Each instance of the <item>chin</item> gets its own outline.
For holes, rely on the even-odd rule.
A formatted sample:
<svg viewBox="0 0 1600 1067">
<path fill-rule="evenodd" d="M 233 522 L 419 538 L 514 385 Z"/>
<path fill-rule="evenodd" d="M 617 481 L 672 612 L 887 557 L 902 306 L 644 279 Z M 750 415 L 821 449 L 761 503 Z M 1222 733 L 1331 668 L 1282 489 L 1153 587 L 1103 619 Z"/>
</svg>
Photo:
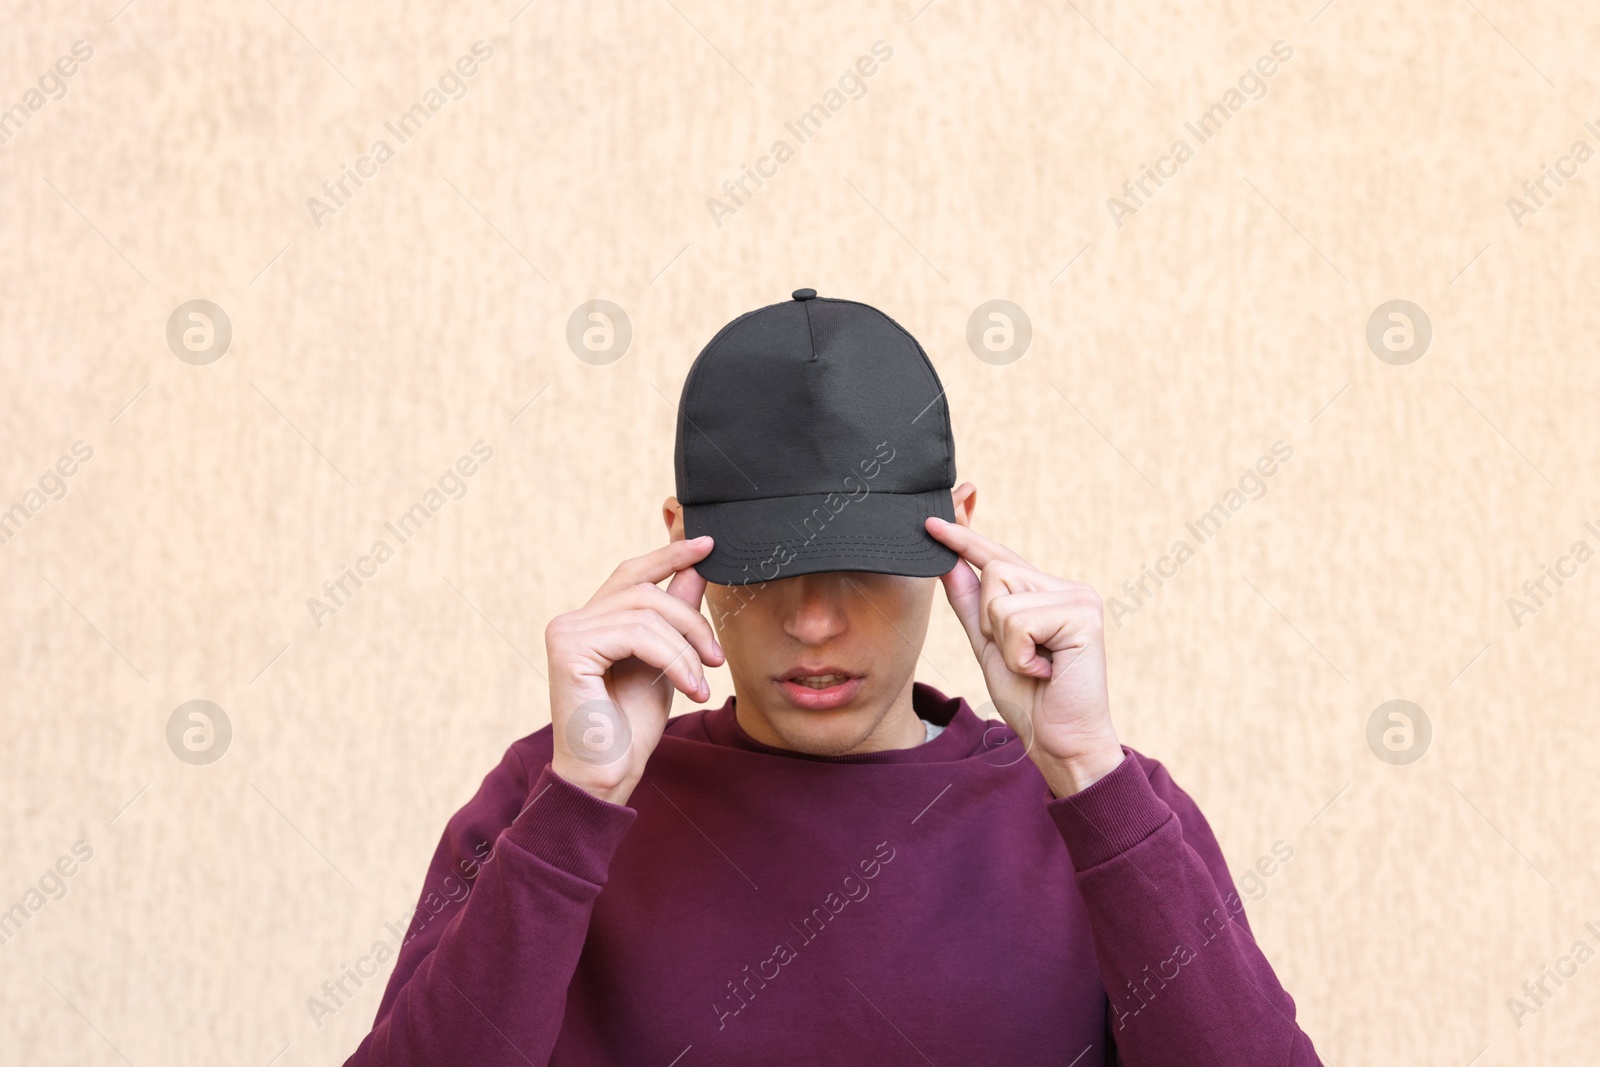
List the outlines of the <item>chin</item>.
<svg viewBox="0 0 1600 1067">
<path fill-rule="evenodd" d="M 875 724 L 864 709 L 846 707 L 823 711 L 784 708 L 778 717 L 768 720 L 773 729 L 792 749 L 812 755 L 840 755 L 854 750 L 870 735 Z"/>
</svg>

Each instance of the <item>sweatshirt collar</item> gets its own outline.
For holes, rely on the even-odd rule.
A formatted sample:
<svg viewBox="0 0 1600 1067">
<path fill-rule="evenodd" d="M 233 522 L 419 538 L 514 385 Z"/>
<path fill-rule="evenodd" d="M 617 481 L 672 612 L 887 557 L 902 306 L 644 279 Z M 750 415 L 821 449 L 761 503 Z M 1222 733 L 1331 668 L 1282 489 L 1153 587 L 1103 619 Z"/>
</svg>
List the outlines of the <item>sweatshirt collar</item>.
<svg viewBox="0 0 1600 1067">
<path fill-rule="evenodd" d="M 933 739 L 911 747 L 837 756 L 812 755 L 765 744 L 748 735 L 734 714 L 735 697 L 730 696 L 723 706 L 703 712 L 702 721 L 706 740 L 714 744 L 783 757 L 827 763 L 918 763 L 957 760 L 984 750 L 987 735 L 992 735 L 999 724 L 980 720 L 964 698 L 947 696 L 930 685 L 915 681 L 912 696 L 913 707 L 919 718 L 945 726 L 945 730 Z M 999 738 L 988 736 L 990 747 Z"/>
</svg>

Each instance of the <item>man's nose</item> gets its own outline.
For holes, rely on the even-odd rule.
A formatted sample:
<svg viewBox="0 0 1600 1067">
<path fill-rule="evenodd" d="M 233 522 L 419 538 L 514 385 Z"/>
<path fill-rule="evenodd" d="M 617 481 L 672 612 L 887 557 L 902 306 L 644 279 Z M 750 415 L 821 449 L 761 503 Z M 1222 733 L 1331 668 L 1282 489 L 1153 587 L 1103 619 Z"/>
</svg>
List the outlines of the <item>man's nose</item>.
<svg viewBox="0 0 1600 1067">
<path fill-rule="evenodd" d="M 846 600 L 849 589 L 842 577 L 829 572 L 795 577 L 796 589 L 795 601 L 784 622 L 784 631 L 799 642 L 809 645 L 821 645 L 845 632 L 848 627 Z"/>
</svg>

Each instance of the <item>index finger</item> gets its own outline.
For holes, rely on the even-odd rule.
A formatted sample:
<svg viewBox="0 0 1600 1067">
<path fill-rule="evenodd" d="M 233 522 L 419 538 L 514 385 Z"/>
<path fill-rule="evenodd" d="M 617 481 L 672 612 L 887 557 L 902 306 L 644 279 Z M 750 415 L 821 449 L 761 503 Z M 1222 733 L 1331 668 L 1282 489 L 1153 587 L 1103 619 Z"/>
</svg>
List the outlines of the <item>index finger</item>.
<svg viewBox="0 0 1600 1067">
<path fill-rule="evenodd" d="M 947 521 L 931 515 L 925 522 L 925 529 L 938 541 L 957 552 L 964 558 L 981 569 L 994 561 L 1004 561 L 1031 566 L 1019 555 L 1005 546 L 982 535 L 965 526 Z"/>
<path fill-rule="evenodd" d="M 708 534 L 694 539 L 673 541 L 650 552 L 626 560 L 619 565 L 596 593 L 595 599 L 639 583 L 656 584 L 669 577 L 680 574 L 686 570 L 699 579 L 698 572 L 693 571 L 693 564 L 706 557 L 713 547 L 713 540 Z M 676 585 L 679 592 L 686 591 L 686 585 Z"/>
<path fill-rule="evenodd" d="M 665 590 L 669 594 L 698 610 L 708 583 L 691 563 L 675 573 Z"/>
</svg>

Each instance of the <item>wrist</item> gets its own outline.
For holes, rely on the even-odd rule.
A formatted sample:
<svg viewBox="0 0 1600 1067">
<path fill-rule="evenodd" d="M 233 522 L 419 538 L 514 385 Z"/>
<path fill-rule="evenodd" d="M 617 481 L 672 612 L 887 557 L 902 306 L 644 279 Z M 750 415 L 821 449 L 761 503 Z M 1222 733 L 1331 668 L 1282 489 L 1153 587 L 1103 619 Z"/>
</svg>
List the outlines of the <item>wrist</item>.
<svg viewBox="0 0 1600 1067">
<path fill-rule="evenodd" d="M 1054 798 L 1061 799 L 1079 792 L 1108 775 L 1120 766 L 1126 755 L 1119 744 L 1110 744 L 1087 752 L 1066 757 L 1042 757 L 1037 762 Z"/>
<path fill-rule="evenodd" d="M 562 780 L 587 792 L 599 799 L 617 805 L 625 805 L 637 783 L 636 779 L 599 778 L 583 773 L 582 767 L 568 767 L 562 761 L 552 761 L 550 771 Z"/>
</svg>

